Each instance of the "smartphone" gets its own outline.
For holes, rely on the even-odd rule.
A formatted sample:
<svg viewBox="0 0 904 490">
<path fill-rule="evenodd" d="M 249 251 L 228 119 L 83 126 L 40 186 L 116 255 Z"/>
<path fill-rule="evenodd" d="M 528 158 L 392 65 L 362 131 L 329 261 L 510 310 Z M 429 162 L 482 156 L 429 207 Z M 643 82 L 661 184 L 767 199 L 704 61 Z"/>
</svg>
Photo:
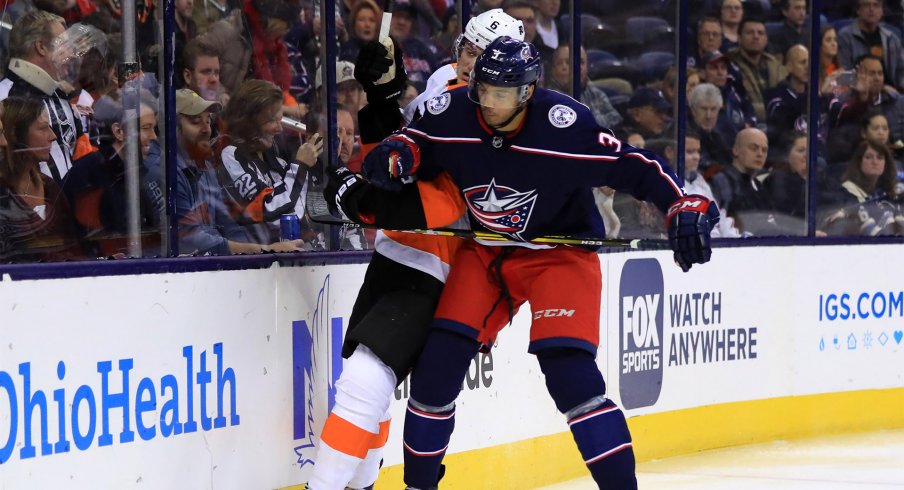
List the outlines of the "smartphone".
<svg viewBox="0 0 904 490">
<path fill-rule="evenodd" d="M 283 117 L 280 122 L 282 126 L 286 129 L 298 131 L 303 133 L 307 133 L 307 129 L 305 124 L 291 118 L 287 117 Z"/>
<path fill-rule="evenodd" d="M 853 86 L 856 82 L 856 72 L 853 70 L 846 70 L 841 73 L 838 77 L 836 81 L 837 85 Z"/>
</svg>

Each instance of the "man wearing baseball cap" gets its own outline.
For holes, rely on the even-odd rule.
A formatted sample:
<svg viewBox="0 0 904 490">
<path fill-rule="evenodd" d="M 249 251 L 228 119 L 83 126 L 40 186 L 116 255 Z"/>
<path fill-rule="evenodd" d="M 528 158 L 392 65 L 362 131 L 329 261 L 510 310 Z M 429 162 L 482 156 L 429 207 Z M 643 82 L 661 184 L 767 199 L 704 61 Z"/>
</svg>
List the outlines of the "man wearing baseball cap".
<svg viewBox="0 0 904 490">
<path fill-rule="evenodd" d="M 638 133 L 645 139 L 655 138 L 662 134 L 667 122 L 670 118 L 671 106 L 660 91 L 649 87 L 640 87 L 632 94 L 627 106 L 627 119 L 621 127 L 620 135 L 625 142 L 629 134 Z"/>
<path fill-rule="evenodd" d="M 190 89 L 178 89 L 176 93 L 176 109 L 178 116 L 176 133 L 178 149 L 175 192 L 176 212 L 179 224 L 179 254 L 226 255 L 237 253 L 256 253 L 272 251 L 299 251 L 303 242 L 299 240 L 264 245 L 252 243 L 242 227 L 235 224 L 225 206 L 220 187 L 211 160 L 213 153 L 211 145 L 211 116 L 222 108 L 219 102 L 206 100 Z"/>
<path fill-rule="evenodd" d="M 354 114 L 366 104 L 366 97 L 364 93 L 362 85 L 354 78 L 355 65 L 348 61 L 340 60 L 336 62 L 336 85 L 337 89 L 336 94 L 337 102 L 340 106 L 344 106 L 350 108 Z M 318 67 L 315 80 L 315 87 L 317 91 L 317 100 L 323 100 L 322 96 L 323 76 L 322 69 Z"/>
<path fill-rule="evenodd" d="M 739 131 L 747 127 L 756 127 L 757 121 L 753 106 L 748 98 L 739 72 L 726 55 L 716 50 L 704 53 L 701 59 L 703 63 L 703 80 L 716 86 L 720 91 L 723 101 L 723 106 L 718 119 L 717 130 L 731 142 Z"/>
</svg>

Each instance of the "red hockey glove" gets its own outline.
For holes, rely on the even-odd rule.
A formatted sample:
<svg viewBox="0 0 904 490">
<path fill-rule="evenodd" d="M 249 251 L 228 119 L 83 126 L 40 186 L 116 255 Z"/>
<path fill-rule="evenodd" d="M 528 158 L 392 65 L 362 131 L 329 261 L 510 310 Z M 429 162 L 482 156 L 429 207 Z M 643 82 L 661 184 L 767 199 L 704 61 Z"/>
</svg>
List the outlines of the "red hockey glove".
<svg viewBox="0 0 904 490">
<path fill-rule="evenodd" d="M 694 263 L 702 264 L 709 261 L 711 256 L 711 230 L 719 222 L 719 211 L 716 203 L 701 195 L 688 195 L 676 201 L 670 206 L 666 221 L 669 243 L 674 252 L 675 261 L 686 273 Z"/>
</svg>

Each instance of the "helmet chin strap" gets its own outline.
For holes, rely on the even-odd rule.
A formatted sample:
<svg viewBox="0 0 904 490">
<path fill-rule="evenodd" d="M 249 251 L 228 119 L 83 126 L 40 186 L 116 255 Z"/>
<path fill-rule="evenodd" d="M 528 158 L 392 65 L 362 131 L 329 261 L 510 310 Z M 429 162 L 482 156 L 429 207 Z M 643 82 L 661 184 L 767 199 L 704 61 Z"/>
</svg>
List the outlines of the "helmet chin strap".
<svg viewBox="0 0 904 490">
<path fill-rule="evenodd" d="M 504 122 L 494 125 L 489 125 L 492 129 L 497 130 L 500 128 L 504 127 L 511 123 L 524 109 L 525 104 L 520 104 L 516 109 L 511 116 L 507 118 Z"/>
</svg>

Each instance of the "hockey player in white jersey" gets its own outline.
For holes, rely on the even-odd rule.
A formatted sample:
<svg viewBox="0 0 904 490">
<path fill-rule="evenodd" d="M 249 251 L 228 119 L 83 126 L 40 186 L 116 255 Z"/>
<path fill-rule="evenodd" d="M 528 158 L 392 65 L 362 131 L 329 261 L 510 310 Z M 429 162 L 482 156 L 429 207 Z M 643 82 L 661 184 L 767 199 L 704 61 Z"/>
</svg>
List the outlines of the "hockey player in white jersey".
<svg viewBox="0 0 904 490">
<path fill-rule="evenodd" d="M 483 13 L 471 19 L 465 27 L 465 32 L 459 35 L 453 47 L 453 52 L 456 62 L 445 65 L 436 70 L 427 81 L 426 89 L 404 109 L 403 116 L 406 124 L 417 118 L 424 113 L 424 106 L 427 101 L 448 89 L 467 84 L 476 59 L 486 48 L 493 41 L 499 37 L 507 36 L 520 41 L 524 41 L 524 28 L 522 22 L 508 15 L 501 9 L 496 8 Z"/>
</svg>

